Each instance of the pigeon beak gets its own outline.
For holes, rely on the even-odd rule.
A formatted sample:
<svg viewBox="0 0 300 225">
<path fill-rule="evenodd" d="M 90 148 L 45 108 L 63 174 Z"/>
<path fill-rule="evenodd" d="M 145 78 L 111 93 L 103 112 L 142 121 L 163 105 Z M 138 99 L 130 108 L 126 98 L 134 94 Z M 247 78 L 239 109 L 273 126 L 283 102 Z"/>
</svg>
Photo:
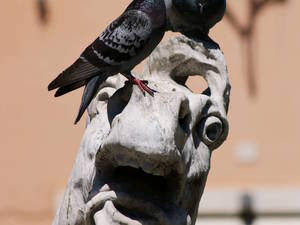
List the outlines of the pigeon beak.
<svg viewBox="0 0 300 225">
<path fill-rule="evenodd" d="M 198 5 L 201 16 L 202 15 L 204 11 L 204 5 L 205 7 L 206 3 L 200 3 L 199 1 Z"/>
</svg>

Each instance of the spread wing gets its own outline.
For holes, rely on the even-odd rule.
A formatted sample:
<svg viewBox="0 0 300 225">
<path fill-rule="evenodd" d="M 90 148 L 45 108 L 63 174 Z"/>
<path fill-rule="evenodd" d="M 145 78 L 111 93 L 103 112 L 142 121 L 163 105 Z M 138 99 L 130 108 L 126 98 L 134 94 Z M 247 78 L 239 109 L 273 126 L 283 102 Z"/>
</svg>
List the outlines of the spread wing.
<svg viewBox="0 0 300 225">
<path fill-rule="evenodd" d="M 139 54 L 139 52 L 145 45 L 150 40 L 152 31 L 152 24 L 151 20 L 146 13 L 136 10 L 131 10 L 123 13 L 120 17 L 110 24 L 102 34 L 83 52 L 82 56 L 90 62 L 96 66 L 101 65 L 118 65 L 131 59 L 135 56 Z"/>
</svg>

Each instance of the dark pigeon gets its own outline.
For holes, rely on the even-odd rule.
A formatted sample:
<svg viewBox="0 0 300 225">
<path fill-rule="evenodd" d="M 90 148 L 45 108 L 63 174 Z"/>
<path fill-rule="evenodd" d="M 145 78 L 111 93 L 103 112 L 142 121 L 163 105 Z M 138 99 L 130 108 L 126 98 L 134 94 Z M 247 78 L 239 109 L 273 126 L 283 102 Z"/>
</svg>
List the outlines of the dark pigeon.
<svg viewBox="0 0 300 225">
<path fill-rule="evenodd" d="M 152 95 L 154 91 L 147 86 L 146 81 L 142 81 L 134 77 L 131 73 L 132 69 L 149 55 L 162 39 L 165 33 L 166 17 L 166 8 L 163 0 L 134 0 L 127 8 L 122 15 L 110 24 L 102 34 L 90 45 L 86 48 L 79 58 L 68 68 L 64 71 L 54 80 L 48 85 L 48 90 L 58 89 L 55 94 L 56 97 L 60 96 L 83 86 L 85 87 L 79 112 L 75 121 L 75 125 L 79 121 L 82 115 L 96 93 L 98 86 L 110 76 L 120 73 L 124 75 L 131 82 L 138 85 L 143 93 L 147 92 Z"/>
<path fill-rule="evenodd" d="M 153 96 L 155 91 L 147 86 L 147 81 L 139 80 L 132 75 L 131 70 L 144 59 L 149 56 L 162 39 L 166 30 L 173 30 L 186 34 L 186 31 L 193 30 L 196 24 L 196 32 L 200 32 L 204 36 L 208 36 L 208 29 L 212 27 L 213 21 L 210 24 L 208 20 L 213 20 L 215 16 L 210 16 L 216 11 L 211 11 L 210 5 L 203 5 L 203 0 L 133 0 L 120 17 L 113 21 L 97 39 L 85 49 L 79 58 L 68 68 L 49 84 L 48 91 L 56 89 L 55 97 L 57 97 L 79 88 L 85 86 L 79 111 L 75 121 L 75 125 L 79 120 L 95 95 L 99 86 L 110 76 L 120 73 L 126 77 L 132 84 L 137 84 L 144 95 L 146 92 Z M 182 13 L 181 17 L 188 19 L 181 24 L 180 20 L 171 17 L 177 17 L 173 10 Z M 183 27 L 189 27 L 190 22 L 192 29 L 183 29 Z M 205 0 L 209 2 L 215 2 L 221 0 Z M 205 27 L 205 29 L 197 29 L 200 27 Z M 209 18 L 206 22 L 205 17 Z M 210 27 L 206 28 L 208 23 Z"/>
</svg>

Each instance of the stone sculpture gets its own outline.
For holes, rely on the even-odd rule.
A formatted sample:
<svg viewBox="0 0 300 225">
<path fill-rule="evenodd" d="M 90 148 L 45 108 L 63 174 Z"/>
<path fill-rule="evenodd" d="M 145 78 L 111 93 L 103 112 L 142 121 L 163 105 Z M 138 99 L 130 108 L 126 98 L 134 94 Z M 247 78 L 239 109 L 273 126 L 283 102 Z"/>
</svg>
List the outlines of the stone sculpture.
<svg viewBox="0 0 300 225">
<path fill-rule="evenodd" d="M 153 98 L 149 95 L 143 96 L 137 87 L 128 83 L 123 86 L 125 80 L 120 74 L 110 78 L 100 87 L 96 96 L 91 103 L 88 109 L 89 115 L 85 132 L 75 164 L 70 177 L 66 191 L 53 223 L 55 225 L 125 225 L 188 225 L 195 224 L 199 202 L 204 189 L 210 166 L 210 160 L 212 151 L 221 145 L 228 135 L 228 124 L 226 114 L 228 109 L 230 89 L 226 64 L 223 54 L 217 46 L 207 42 L 193 40 L 183 36 L 171 38 L 168 42 L 159 45 L 149 58 L 142 77 L 149 81 L 149 85 L 158 91 Z M 208 87 L 202 94 L 193 93 L 185 85 L 186 78 L 193 75 L 201 75 L 207 81 Z"/>
</svg>

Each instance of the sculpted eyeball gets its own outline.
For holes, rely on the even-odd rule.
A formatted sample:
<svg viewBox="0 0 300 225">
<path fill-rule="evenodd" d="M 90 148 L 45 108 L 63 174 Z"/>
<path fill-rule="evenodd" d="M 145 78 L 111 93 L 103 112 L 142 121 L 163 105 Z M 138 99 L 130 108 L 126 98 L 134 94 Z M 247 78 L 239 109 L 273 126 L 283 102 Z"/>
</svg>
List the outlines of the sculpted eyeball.
<svg viewBox="0 0 300 225">
<path fill-rule="evenodd" d="M 226 0 L 173 0 L 173 4 L 174 6 L 186 19 L 188 21 L 194 25 L 198 25 L 208 30 L 211 28 L 218 22 L 223 18 L 225 12 L 226 6 Z"/>
</svg>

